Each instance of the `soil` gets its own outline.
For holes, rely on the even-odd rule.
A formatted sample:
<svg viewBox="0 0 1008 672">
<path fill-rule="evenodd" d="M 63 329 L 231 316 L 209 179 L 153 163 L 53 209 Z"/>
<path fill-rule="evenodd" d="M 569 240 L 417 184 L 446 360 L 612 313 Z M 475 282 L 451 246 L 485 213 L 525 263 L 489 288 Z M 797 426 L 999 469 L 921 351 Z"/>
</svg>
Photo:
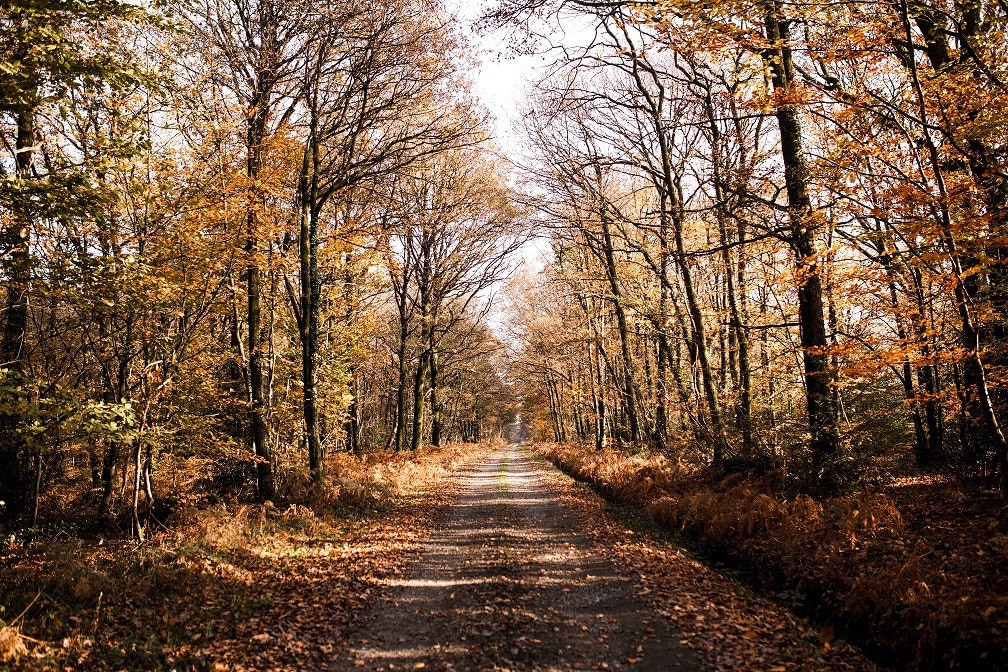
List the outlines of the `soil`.
<svg viewBox="0 0 1008 672">
<path fill-rule="evenodd" d="M 463 477 L 462 493 L 415 556 L 394 573 L 374 581 L 370 606 L 360 615 L 334 654 L 333 667 L 344 670 L 541 671 L 616 669 L 686 671 L 709 670 L 875 670 L 855 648 L 813 628 L 778 605 L 761 598 L 731 579 L 693 560 L 670 541 L 634 531 L 630 522 L 608 509 L 597 496 L 546 464 L 530 459 L 520 447 L 512 446 L 497 451 Z"/>
<path fill-rule="evenodd" d="M 637 597 L 643 588 L 606 558 L 571 510 L 561 505 L 539 475 L 540 468 L 515 446 L 500 450 L 466 476 L 462 495 L 423 549 L 422 555 L 402 576 L 383 580 L 373 607 L 363 615 L 348 639 L 350 649 L 337 664 L 337 669 L 526 670 L 634 669 L 642 671 L 703 669 L 693 652 L 683 644 L 668 619 L 659 616 Z"/>
</svg>

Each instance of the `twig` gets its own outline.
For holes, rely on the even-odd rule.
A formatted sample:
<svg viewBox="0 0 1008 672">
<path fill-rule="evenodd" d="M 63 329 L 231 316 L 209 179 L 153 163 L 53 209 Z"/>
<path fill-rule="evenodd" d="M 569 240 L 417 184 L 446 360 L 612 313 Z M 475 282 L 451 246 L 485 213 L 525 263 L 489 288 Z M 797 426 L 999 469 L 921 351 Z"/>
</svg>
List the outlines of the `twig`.
<svg viewBox="0 0 1008 672">
<path fill-rule="evenodd" d="M 16 618 L 11 621 L 11 625 L 13 625 L 23 618 L 27 612 L 35 603 L 39 598 L 41 594 L 41 590 L 40 589 L 35 597 Z"/>
<path fill-rule="evenodd" d="M 92 636 L 92 640 L 96 640 L 96 635 L 99 624 L 101 604 L 102 604 L 103 592 L 104 591 L 100 591 L 95 613 Z"/>
<path fill-rule="evenodd" d="M 35 644 L 43 645 L 47 644 L 47 642 L 28 636 L 21 632 L 17 632 L 16 634 L 20 639 L 29 641 Z"/>
</svg>

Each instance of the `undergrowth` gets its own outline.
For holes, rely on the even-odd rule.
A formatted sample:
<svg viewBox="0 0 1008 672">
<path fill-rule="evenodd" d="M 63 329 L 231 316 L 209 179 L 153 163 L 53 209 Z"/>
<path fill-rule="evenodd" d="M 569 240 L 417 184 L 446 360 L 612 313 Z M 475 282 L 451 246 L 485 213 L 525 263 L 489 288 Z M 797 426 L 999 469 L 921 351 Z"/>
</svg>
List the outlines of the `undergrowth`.
<svg viewBox="0 0 1008 672">
<path fill-rule="evenodd" d="M 85 538 L 64 534 L 6 539 L 0 547 L 0 670 L 101 669 L 202 669 L 208 666 L 196 646 L 201 637 L 219 636 L 227 621 L 271 607 L 267 591 L 258 590 L 263 571 L 289 572 L 292 566 L 303 572 L 316 558 L 333 556 L 334 548 L 346 546 L 375 517 L 388 518 L 444 484 L 447 478 L 483 451 L 471 444 L 453 444 L 437 449 L 430 447 L 411 453 L 373 453 L 359 456 L 343 454 L 329 458 L 329 477 L 324 484 L 312 484 L 305 474 L 287 474 L 276 502 L 252 503 L 235 500 L 178 507 L 143 546 L 125 538 Z"/>
<path fill-rule="evenodd" d="M 802 495 L 788 497 L 776 489 L 770 478 L 723 477 L 699 471 L 661 456 L 635 455 L 617 449 L 595 450 L 581 446 L 543 443 L 533 449 L 573 477 L 591 485 L 608 499 L 644 509 L 662 528 L 680 534 L 705 555 L 745 574 L 752 582 L 870 651 L 883 663 L 906 669 L 1008 669 L 1008 585 L 1004 576 L 1002 540 L 1007 539 L 998 529 L 995 502 L 980 502 L 975 511 L 957 510 L 966 499 L 955 484 L 938 484 L 910 495 L 892 487 L 821 500 Z"/>
</svg>

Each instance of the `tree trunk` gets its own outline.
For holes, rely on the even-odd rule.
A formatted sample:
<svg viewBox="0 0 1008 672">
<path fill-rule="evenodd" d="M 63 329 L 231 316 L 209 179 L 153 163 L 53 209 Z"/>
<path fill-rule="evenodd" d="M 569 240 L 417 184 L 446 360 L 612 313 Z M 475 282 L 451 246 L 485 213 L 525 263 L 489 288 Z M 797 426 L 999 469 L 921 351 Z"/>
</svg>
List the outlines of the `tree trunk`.
<svg viewBox="0 0 1008 672">
<path fill-rule="evenodd" d="M 562 444 L 568 442 L 567 427 L 565 417 L 565 410 L 562 393 L 562 379 L 558 387 L 556 380 L 552 380 L 553 394 L 555 398 L 559 440 Z"/>
<path fill-rule="evenodd" d="M 751 413 L 751 374 L 749 360 L 748 334 L 743 319 L 739 296 L 740 292 L 744 294 L 744 264 L 741 259 L 745 238 L 745 228 L 741 221 L 737 227 L 739 258 L 738 265 L 733 264 L 729 247 L 726 201 L 727 193 L 722 167 L 722 134 L 715 112 L 711 92 L 707 89 L 705 95 L 705 106 L 711 133 L 713 180 L 716 201 L 715 210 L 722 250 L 722 261 L 725 269 L 727 298 L 730 315 L 730 329 L 738 359 L 738 372 L 739 400 L 737 419 L 742 439 L 742 451 L 748 457 L 755 456 L 755 444 L 752 432 Z"/>
<path fill-rule="evenodd" d="M 921 414 L 921 403 L 914 386 L 914 366 L 908 358 L 903 360 L 900 377 L 906 399 L 911 408 L 911 419 L 915 433 L 914 453 L 917 466 L 923 470 L 932 466 L 936 455 L 930 451 L 934 443 L 928 432 L 931 428 L 930 421 L 926 427 Z M 909 336 L 902 314 L 892 257 L 881 243 L 877 244 L 879 261 L 886 273 L 888 280 L 890 301 L 896 323 L 898 337 L 901 343 L 907 343 Z M 911 322 L 920 322 L 920 315 L 911 317 Z"/>
<path fill-rule="evenodd" d="M 399 327 L 397 348 L 398 368 L 398 385 L 396 393 L 396 414 L 395 418 L 394 447 L 397 452 L 405 450 L 406 400 L 407 402 L 406 392 L 408 381 L 407 358 L 407 343 L 409 335 L 408 300 L 406 284 L 409 278 L 404 274 L 403 283 L 397 294 L 397 304 Z"/>
<path fill-rule="evenodd" d="M 900 377 L 906 399 L 911 408 L 911 419 L 914 427 L 915 437 L 914 451 L 916 463 L 919 468 L 926 469 L 932 464 L 933 457 L 930 453 L 930 444 L 920 412 L 920 403 L 914 388 L 914 375 L 913 366 L 909 359 L 904 359 L 901 369 L 902 373 Z M 890 277 L 889 285 L 891 302 L 897 326 L 897 335 L 901 343 L 906 343 L 908 336 L 900 311 L 897 289 L 895 280 Z M 888 274 L 892 273 L 889 257 L 883 254 L 880 259 Z"/>
<path fill-rule="evenodd" d="M 246 239 L 245 243 L 247 284 L 247 307 L 249 390 L 250 394 L 249 417 L 252 451 L 256 458 L 257 487 L 259 500 L 272 500 L 275 496 L 275 484 L 266 417 L 267 410 L 264 389 L 264 351 L 266 346 L 261 319 L 262 273 L 259 260 L 259 230 L 258 221 L 260 208 L 264 206 L 262 190 L 259 184 L 262 161 L 262 149 L 265 133 L 266 114 L 265 103 L 261 96 L 256 96 L 251 107 L 251 114 L 247 121 L 247 153 L 248 205 L 246 217 Z"/>
<path fill-rule="evenodd" d="M 347 451 L 351 453 L 357 453 L 360 449 L 360 415 L 359 394 L 360 396 L 359 383 L 355 367 L 352 367 L 351 372 L 350 390 L 351 394 L 351 402 L 347 412 L 347 420 L 345 424 L 346 442 Z"/>
<path fill-rule="evenodd" d="M 797 107 L 786 100 L 793 90 L 793 67 L 790 48 L 789 20 L 783 16 L 782 3 L 774 0 L 766 12 L 765 27 L 768 44 L 764 57 L 771 70 L 777 120 L 781 139 L 781 154 L 784 166 L 790 228 L 789 241 L 795 254 L 798 280 L 798 308 L 805 379 L 812 475 L 822 493 L 835 491 L 840 486 L 837 460 L 839 449 L 838 415 L 832 387 L 835 383 L 835 372 L 830 368 L 827 352 L 828 339 L 824 315 L 822 279 L 819 269 L 815 237 L 820 228 L 813 217 L 807 185 L 808 170 L 804 154 L 802 130 Z"/>
<path fill-rule="evenodd" d="M 2 345 L 3 365 L 12 371 L 20 372 L 22 365 L 23 349 L 28 326 L 28 302 L 31 270 L 29 252 L 29 240 L 31 228 L 30 203 L 22 195 L 14 208 L 5 233 L 7 289 Z M 23 183 L 31 180 L 35 135 L 34 112 L 29 109 L 17 113 L 16 162 L 17 179 Z"/>
<path fill-rule="evenodd" d="M 309 470 L 313 481 L 320 482 L 325 478 L 319 427 L 319 417 L 317 405 L 316 372 L 319 341 L 319 307 L 321 289 L 318 268 L 318 213 L 316 205 L 317 183 L 317 167 L 319 163 L 319 148 L 313 127 L 305 150 L 299 184 L 301 207 L 299 234 L 300 298 L 299 333 L 301 341 L 304 431 L 308 454 Z"/>
<path fill-rule="evenodd" d="M 916 63 L 916 54 L 911 52 L 909 57 L 910 75 L 918 107 L 919 121 L 933 176 L 938 189 L 937 200 L 939 219 L 938 223 L 941 240 L 952 267 L 956 305 L 960 315 L 962 344 L 968 354 L 964 366 L 966 384 L 974 389 L 981 427 L 988 433 L 994 452 L 995 469 L 1000 475 L 999 486 L 1003 494 L 1008 494 L 1008 440 L 1003 433 L 992 402 L 984 365 L 980 352 L 980 337 L 975 318 L 971 311 L 972 302 L 967 290 L 962 259 L 954 232 L 949 207 L 949 197 L 937 146 L 932 136 L 927 116 L 927 106 Z M 905 38 L 912 44 L 912 32 L 907 1 L 901 2 L 901 15 Z"/>
<path fill-rule="evenodd" d="M 692 356 L 699 365 L 699 371 L 708 413 L 709 426 L 705 428 L 706 437 L 712 448 L 712 464 L 719 465 L 723 462 L 728 444 L 721 415 L 716 383 L 710 361 L 703 312 L 693 282 L 692 274 L 687 257 L 683 235 L 683 221 L 679 214 L 673 216 L 673 235 L 675 242 L 675 259 L 680 273 L 689 316 L 692 348 Z M 678 197 L 673 200 L 673 208 L 679 207 L 682 202 Z M 679 188 L 677 183 L 673 188 Z"/>
<path fill-rule="evenodd" d="M 406 366 L 405 340 L 400 343 L 399 352 L 399 368 L 398 385 L 396 393 L 396 411 L 394 441 L 395 451 L 403 451 L 405 447 L 406 398 L 406 387 L 408 383 L 408 374 Z"/>
<path fill-rule="evenodd" d="M 3 268 L 6 279 L 6 298 L 0 356 L 0 367 L 6 368 L 15 388 L 22 374 L 25 340 L 28 327 L 28 312 L 31 271 L 29 244 L 32 225 L 29 198 L 19 193 L 3 232 Z M 0 418 L 0 499 L 6 503 L 0 510 L 0 518 L 8 520 L 16 519 L 26 514 L 31 503 L 32 460 L 23 438 L 18 432 L 20 418 L 12 413 L 4 413 Z M 32 167 L 35 143 L 35 123 L 34 110 L 27 109 L 16 112 L 17 125 L 15 166 L 17 179 L 23 189 L 32 178 Z"/>
<path fill-rule="evenodd" d="M 107 525 L 111 519 L 111 511 L 112 499 L 115 486 L 115 467 L 119 460 L 121 442 L 113 440 L 110 444 L 103 463 L 101 478 L 102 482 L 102 495 L 99 507 L 98 517 L 101 525 Z"/>
<path fill-rule="evenodd" d="M 685 248 L 683 233 L 683 200 L 680 180 L 674 169 L 666 121 L 663 117 L 663 107 L 665 103 L 665 88 L 660 86 L 656 95 L 644 82 L 641 72 L 647 72 L 658 84 L 659 75 L 644 58 L 634 58 L 632 72 L 638 93 L 644 98 L 660 152 L 661 171 L 651 176 L 661 197 L 661 241 L 663 250 L 667 250 L 667 232 L 670 223 L 675 243 L 674 260 L 680 274 L 690 319 L 690 330 L 691 357 L 700 364 L 700 374 L 708 415 L 709 426 L 696 425 L 712 448 L 712 463 L 718 464 L 722 463 L 727 447 L 727 439 L 721 414 L 717 388 L 710 362 L 703 316 L 695 290 Z M 662 284 L 668 284 L 668 278 L 661 277 Z"/>
<path fill-rule="evenodd" d="M 936 458 L 943 454 L 944 432 L 943 413 L 939 397 L 940 391 L 940 380 L 937 364 L 931 361 L 934 348 L 932 341 L 933 337 L 929 332 L 927 321 L 925 301 L 919 268 L 913 269 L 911 273 L 915 289 L 917 312 L 915 318 L 917 334 L 922 344 L 922 355 L 927 364 L 919 367 L 917 372 L 919 385 L 923 388 L 926 396 L 924 403 L 925 414 L 929 443 L 929 453 Z"/>
<path fill-rule="evenodd" d="M 132 529 L 134 537 L 142 544 L 145 540 L 145 536 L 144 529 L 139 514 L 139 497 L 141 489 L 142 477 L 142 441 L 135 439 L 134 442 L 133 460 L 134 476 L 132 487 L 130 511 L 131 515 Z"/>
<path fill-rule="evenodd" d="M 436 351 L 433 348 L 433 344 L 431 344 L 429 363 L 430 392 L 432 425 L 431 442 L 435 447 L 440 447 L 442 443 L 442 424 L 439 394 L 439 369 Z"/>
<path fill-rule="evenodd" d="M 102 483 L 101 478 L 101 463 L 98 452 L 93 442 L 87 449 L 91 488 L 93 490 L 100 488 Z"/>
<path fill-rule="evenodd" d="M 664 246 L 660 252 L 660 272 L 661 276 L 658 318 L 656 326 L 656 334 L 657 356 L 655 390 L 656 394 L 656 404 L 654 434 L 654 442 L 660 449 L 664 449 L 667 441 L 668 433 L 668 427 L 667 406 L 668 402 L 667 387 L 668 358 L 667 353 L 667 324 L 668 284 L 667 280 L 668 262 L 668 254 Z M 666 230 L 667 226 L 663 217 L 663 225 L 662 240 L 666 238 Z"/>
<path fill-rule="evenodd" d="M 614 311 L 616 315 L 624 368 L 623 394 L 631 442 L 637 444 L 641 441 L 641 435 L 637 405 L 636 367 L 631 352 L 630 337 L 622 293 L 618 277 L 610 229 L 607 215 L 603 211 L 600 215 L 602 229 L 607 277 L 613 296 Z"/>
<path fill-rule="evenodd" d="M 599 356 L 599 348 L 596 342 L 601 339 L 594 325 L 594 319 L 591 315 L 589 309 L 590 303 L 584 297 L 581 302 L 585 312 L 589 338 L 586 344 L 588 352 L 588 364 L 592 403 L 592 410 L 595 445 L 597 450 L 602 450 L 606 445 L 606 434 L 605 430 L 606 410 L 603 394 L 602 367 Z"/>
<path fill-rule="evenodd" d="M 425 399 L 424 387 L 423 383 L 426 376 L 429 359 L 429 353 L 425 350 L 421 354 L 413 381 L 413 394 L 414 402 L 412 419 L 411 450 L 415 451 L 422 447 Z"/>
<path fill-rule="evenodd" d="M 547 394 L 554 440 L 557 444 L 562 442 L 560 427 L 560 422 L 557 403 L 553 381 L 548 374 L 545 378 L 545 386 Z"/>
<path fill-rule="evenodd" d="M 38 523 L 42 476 L 42 452 L 40 447 L 37 447 L 34 452 L 34 465 L 33 492 L 30 523 L 31 527 L 36 527 Z"/>
</svg>

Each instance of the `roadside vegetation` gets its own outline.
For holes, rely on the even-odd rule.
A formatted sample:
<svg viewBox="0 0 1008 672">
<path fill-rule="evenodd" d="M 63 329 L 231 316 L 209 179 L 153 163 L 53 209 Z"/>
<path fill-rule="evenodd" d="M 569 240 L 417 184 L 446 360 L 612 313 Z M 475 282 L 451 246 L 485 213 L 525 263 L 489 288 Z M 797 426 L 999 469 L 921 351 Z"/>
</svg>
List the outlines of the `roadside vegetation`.
<svg viewBox="0 0 1008 672">
<path fill-rule="evenodd" d="M 174 510 L 148 542 L 69 533 L 5 538 L 0 555 L 0 595 L 5 608 L 0 636 L 0 669 L 35 670 L 130 670 L 177 669 L 181 670 L 314 668 L 329 661 L 346 646 L 345 634 L 370 598 L 375 580 L 402 571 L 404 559 L 428 535 L 432 521 L 452 499 L 460 470 L 482 458 L 488 446 L 451 444 L 407 454 L 377 453 L 365 457 L 337 456 L 331 463 L 343 476 L 321 485 L 293 487 L 274 503 L 247 503 L 231 492 L 214 499 L 192 500 Z"/>
<path fill-rule="evenodd" d="M 909 478 L 842 496 L 814 498 L 794 491 L 772 473 L 757 478 L 686 467 L 661 455 L 644 455 L 616 449 L 597 451 L 581 446 L 539 442 L 531 448 L 575 478 L 590 485 L 612 502 L 636 506 L 711 562 L 720 564 L 822 626 L 828 642 L 836 635 L 858 644 L 882 663 L 898 669 L 1003 669 L 1008 656 L 1004 638 L 1008 588 L 1002 569 L 1008 541 L 999 518 L 1000 497 L 947 478 Z"/>
</svg>

